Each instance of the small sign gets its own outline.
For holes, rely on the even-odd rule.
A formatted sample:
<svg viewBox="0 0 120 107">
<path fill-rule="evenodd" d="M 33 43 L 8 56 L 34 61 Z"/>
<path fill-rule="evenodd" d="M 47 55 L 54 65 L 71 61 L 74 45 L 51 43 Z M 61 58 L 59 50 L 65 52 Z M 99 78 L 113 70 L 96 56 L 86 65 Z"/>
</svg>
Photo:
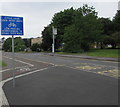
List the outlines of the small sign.
<svg viewBox="0 0 120 107">
<path fill-rule="evenodd" d="M 57 28 L 54 28 L 54 35 L 57 35 Z"/>
<path fill-rule="evenodd" d="M 24 34 L 23 31 L 23 17 L 19 17 L 7 16 L 1 16 L 1 35 L 23 35 Z"/>
<path fill-rule="evenodd" d="M 55 35 L 57 35 L 57 28 L 54 28 L 54 25 L 52 28 L 54 36 Z"/>
</svg>

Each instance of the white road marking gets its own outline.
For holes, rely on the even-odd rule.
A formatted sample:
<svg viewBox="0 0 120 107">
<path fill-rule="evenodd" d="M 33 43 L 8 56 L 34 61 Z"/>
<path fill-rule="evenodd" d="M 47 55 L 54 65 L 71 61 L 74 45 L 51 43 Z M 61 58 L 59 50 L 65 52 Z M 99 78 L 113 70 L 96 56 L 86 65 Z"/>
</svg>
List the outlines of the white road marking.
<svg viewBox="0 0 120 107">
<path fill-rule="evenodd" d="M 26 64 L 30 66 L 35 66 L 31 64 L 20 60 L 16 60 L 15 58 L 15 61 Z M 9 59 L 13 59 L 12 58 L 4 56 L 2 56 Z"/>
<path fill-rule="evenodd" d="M 9 104 L 7 99 L 2 88 L 3 85 L 7 82 L 13 79 L 12 77 L 10 78 L 9 78 L 3 81 L 0 81 L 0 87 L 1 85 L 0 89 L 1 87 L 0 93 L 1 91 L 0 98 L 1 98 L 0 101 L 0 106 L 5 105 L 7 105 L 9 107 Z M 17 78 L 27 75 L 40 71 L 41 71 L 51 68 L 51 67 L 50 67 L 46 68 L 40 69 L 34 71 L 23 74 L 21 74 L 15 77 L 16 78 Z M 19 60 L 15 60 L 15 61 L 19 61 L 18 62 L 26 64 L 30 66 L 35 66 L 29 63 L 24 62 Z M 55 64 L 47 62 L 40 61 L 36 61 L 37 62 L 39 62 L 49 64 L 54 65 L 54 66 L 51 66 L 54 67 L 56 66 L 55 65 Z M 33 61 L 35 60 L 32 60 L 27 58 L 23 58 L 26 59 Z M 4 56 L 2 56 L 10 59 L 13 59 L 5 56 Z M 7 69 L 3 71 L 9 70 L 11 69 Z M 1 70 L 0 73 L 2 72 Z M 19 58 L 20 58 L 20 57 L 19 56 Z M 19 66 L 19 68 L 20 68 L 20 67 Z"/>
<path fill-rule="evenodd" d="M 11 70 L 14 68 L 8 68 L 10 69 L 5 69 L 1 71 L 0 72 L 0 73 Z M 28 66 L 21 66 L 19 67 L 15 67 L 15 69 L 18 69 L 26 67 Z"/>
<path fill-rule="evenodd" d="M 54 65 L 56 64 L 52 63 L 51 63 L 43 61 L 33 60 L 28 58 L 24 58 L 24 59 L 33 61 L 42 63 Z M 20 57 L 16 56 L 19 58 L 23 58 L 24 57 Z"/>
<path fill-rule="evenodd" d="M 0 82 L 0 87 L 1 85 L 0 89 L 1 87 L 0 94 L 0 98 L 3 98 L 1 99 L 0 100 L 0 106 L 5 105 L 7 105 L 9 107 L 9 104 L 7 99 L 2 88 L 3 85 L 7 82 L 13 79 L 12 77 L 10 78 L 9 78 L 5 80 Z M 40 69 L 30 72 L 23 74 L 21 74 L 15 77 L 16 78 L 22 77 L 33 73 L 37 73 L 35 72 L 46 70 L 52 67 L 56 67 L 54 66 L 49 67 Z"/>
<path fill-rule="evenodd" d="M 15 58 L 15 61 L 26 64 L 32 67 L 33 66 L 35 66 L 31 64 L 20 60 L 16 60 Z M 12 68 L 8 68 L 10 69 L 7 69 L 0 71 L 0 73 L 5 71 L 12 70 Z M 2 56 L 9 59 L 13 59 L 12 58 L 4 56 Z M 23 66 L 19 67 L 14 68 L 17 69 L 23 67 Z"/>
</svg>

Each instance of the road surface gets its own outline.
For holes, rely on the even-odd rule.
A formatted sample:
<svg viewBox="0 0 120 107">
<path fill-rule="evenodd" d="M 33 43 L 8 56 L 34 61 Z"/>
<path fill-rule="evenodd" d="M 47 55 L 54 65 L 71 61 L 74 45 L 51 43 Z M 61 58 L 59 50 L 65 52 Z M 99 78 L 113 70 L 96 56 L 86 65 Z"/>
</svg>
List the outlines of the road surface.
<svg viewBox="0 0 120 107">
<path fill-rule="evenodd" d="M 16 76 L 21 75 L 16 78 L 16 86 L 14 89 L 12 86 L 12 80 L 9 81 L 4 84 L 3 89 L 7 99 L 10 105 L 118 105 L 118 62 L 93 60 L 76 58 L 63 57 L 55 56 L 51 56 L 41 53 L 16 53 L 15 56 L 15 72 Z M 3 60 L 8 62 L 9 66 L 5 67 L 2 72 L 3 78 L 3 80 L 12 77 L 12 71 L 13 73 L 11 60 L 12 54 L 10 53 L 3 53 Z"/>
</svg>

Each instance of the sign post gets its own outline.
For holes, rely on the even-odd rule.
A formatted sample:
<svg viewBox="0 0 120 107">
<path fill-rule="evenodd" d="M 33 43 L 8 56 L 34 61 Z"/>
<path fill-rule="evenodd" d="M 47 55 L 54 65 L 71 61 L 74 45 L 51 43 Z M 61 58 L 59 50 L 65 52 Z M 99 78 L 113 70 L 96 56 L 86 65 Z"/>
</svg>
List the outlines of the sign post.
<svg viewBox="0 0 120 107">
<path fill-rule="evenodd" d="M 14 49 L 14 35 L 12 35 L 12 63 L 13 75 L 13 87 L 15 87 L 15 62 Z"/>
<path fill-rule="evenodd" d="M 57 35 L 57 28 L 54 28 L 54 26 L 52 26 L 53 38 L 52 49 L 52 53 L 56 52 L 55 51 L 55 35 Z"/>
<path fill-rule="evenodd" d="M 0 20 L 1 22 L 1 35 L 5 35 L 4 36 L 8 35 L 12 35 L 12 62 L 13 76 L 13 87 L 15 87 L 15 62 L 14 47 L 14 35 L 23 35 L 24 34 L 23 31 L 23 17 L 19 17 L 9 16 L 1 16 Z"/>
</svg>

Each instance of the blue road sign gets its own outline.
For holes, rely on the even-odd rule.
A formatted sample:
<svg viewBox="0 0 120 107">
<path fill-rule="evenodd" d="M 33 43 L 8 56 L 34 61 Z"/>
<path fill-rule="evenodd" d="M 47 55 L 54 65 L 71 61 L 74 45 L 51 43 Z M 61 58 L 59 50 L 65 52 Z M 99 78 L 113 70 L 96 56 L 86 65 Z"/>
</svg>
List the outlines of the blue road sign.
<svg viewBox="0 0 120 107">
<path fill-rule="evenodd" d="M 24 34 L 23 29 L 23 17 L 19 17 L 7 16 L 1 16 L 1 35 L 23 35 Z"/>
</svg>

